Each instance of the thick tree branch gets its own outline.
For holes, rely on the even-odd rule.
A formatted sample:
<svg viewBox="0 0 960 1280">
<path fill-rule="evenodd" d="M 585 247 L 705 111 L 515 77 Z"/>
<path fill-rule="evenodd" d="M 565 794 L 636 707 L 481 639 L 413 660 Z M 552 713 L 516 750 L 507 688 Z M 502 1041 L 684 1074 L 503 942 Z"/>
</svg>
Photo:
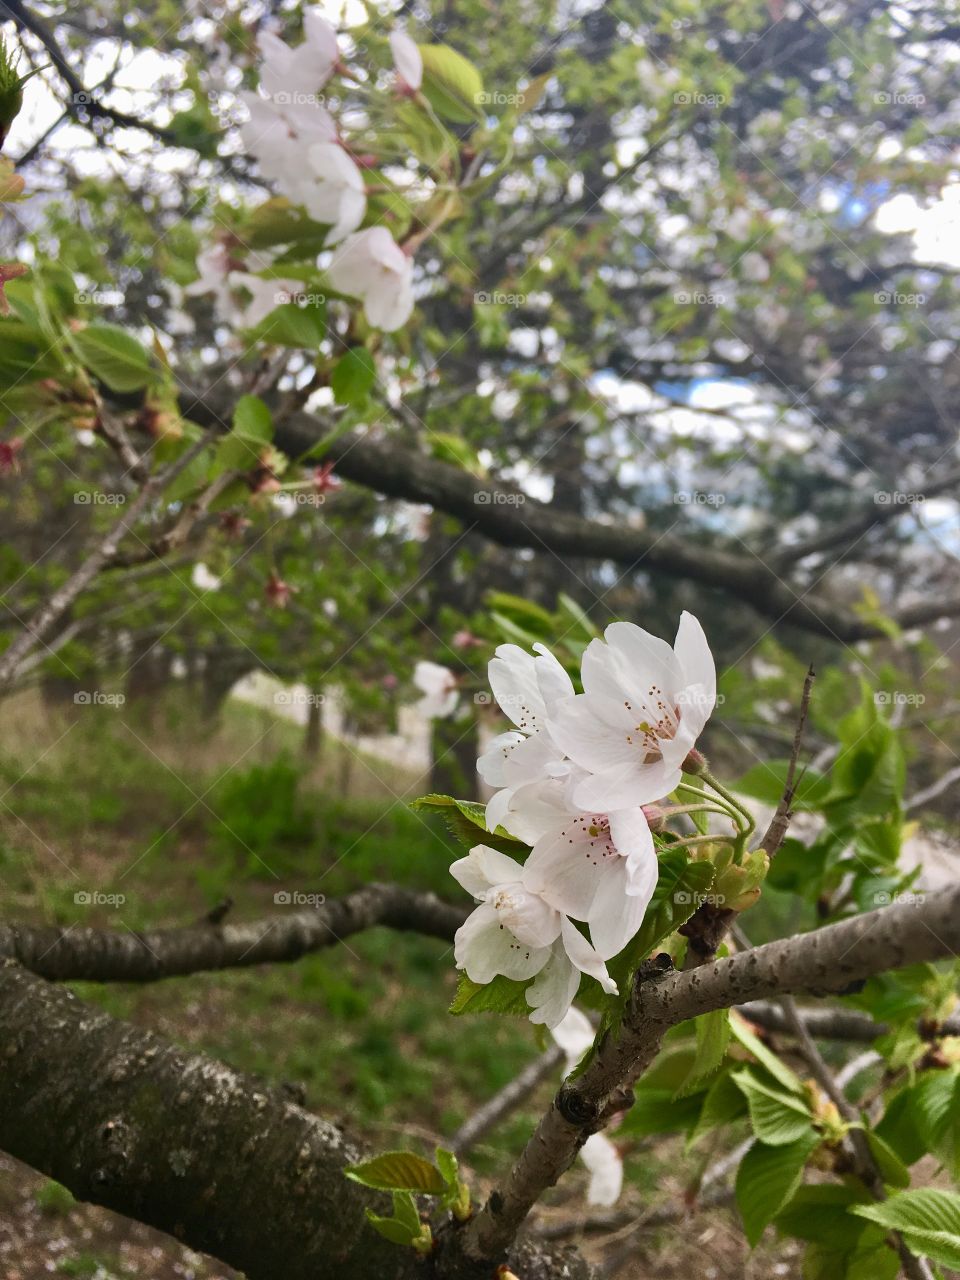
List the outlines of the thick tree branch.
<svg viewBox="0 0 960 1280">
<path fill-rule="evenodd" d="M 338 1127 L 297 1107 L 269 1087 L 210 1059 L 184 1054 L 155 1035 L 117 1021 L 12 963 L 0 968 L 0 1147 L 69 1188 L 75 1195 L 155 1226 L 243 1271 L 252 1280 L 317 1280 L 321 1277 L 348 1277 L 352 1280 L 475 1280 L 476 1269 L 440 1252 L 424 1263 L 411 1251 L 386 1242 L 367 1226 L 363 1211 L 368 1204 L 382 1212 L 387 1202 L 343 1177 L 343 1168 L 363 1154 Z M 517 1247 L 509 1262 L 524 1280 L 589 1280 L 589 1267 L 575 1255 L 529 1241 Z"/>
<path fill-rule="evenodd" d="M 926 897 L 920 904 L 901 903 L 805 934 L 761 946 L 687 972 L 657 973 L 655 967 L 640 971 L 619 1036 L 604 1039 L 589 1066 L 577 1080 L 565 1082 L 502 1188 L 494 1192 L 465 1234 L 464 1249 L 474 1257 L 495 1258 L 509 1245 L 536 1200 L 569 1167 L 586 1138 L 600 1127 L 606 1103 L 615 1091 L 634 1081 L 654 1059 L 667 1029 L 702 1013 L 757 999 L 804 992 L 817 994 L 839 991 L 874 974 L 955 954 L 960 948 L 960 885 Z"/>
<path fill-rule="evenodd" d="M 193 927 L 144 931 L 0 925 L 0 961 L 13 960 L 46 979 L 143 982 L 203 971 L 293 961 L 306 954 L 335 945 L 352 934 L 380 925 L 450 940 L 467 912 L 432 895 L 392 885 L 372 884 L 313 908 L 244 923 L 201 924 Z"/>
</svg>

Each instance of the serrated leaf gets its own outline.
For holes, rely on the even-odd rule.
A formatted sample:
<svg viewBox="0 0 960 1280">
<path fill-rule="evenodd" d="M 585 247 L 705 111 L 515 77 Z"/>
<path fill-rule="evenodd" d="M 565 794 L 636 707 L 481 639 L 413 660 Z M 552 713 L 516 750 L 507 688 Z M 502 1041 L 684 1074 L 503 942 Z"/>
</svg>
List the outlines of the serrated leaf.
<svg viewBox="0 0 960 1280">
<path fill-rule="evenodd" d="M 897 1230 L 904 1234 L 909 1247 L 943 1265 L 953 1268 L 960 1268 L 960 1194 L 928 1187 L 900 1192 L 879 1203 L 852 1207 L 851 1212 L 875 1222 L 889 1230 Z"/>
<path fill-rule="evenodd" d="M 812 1133 L 785 1145 L 768 1145 L 758 1141 L 748 1150 L 739 1167 L 735 1187 L 736 1200 L 743 1222 L 744 1230 L 751 1247 L 755 1246 L 766 1227 L 787 1203 L 800 1185 L 807 1160 L 819 1143 L 818 1137 Z"/>
<path fill-rule="evenodd" d="M 439 1170 L 429 1161 L 415 1153 L 399 1151 L 385 1153 L 348 1167 L 344 1172 L 348 1178 L 372 1189 L 395 1191 L 406 1191 L 425 1194 L 441 1194 L 446 1186 Z"/>
<path fill-rule="evenodd" d="M 697 1124 L 691 1133 L 688 1142 L 691 1147 L 713 1129 L 726 1125 L 747 1114 L 747 1103 L 744 1094 L 731 1079 L 729 1073 L 723 1073 L 711 1084 L 704 1098 Z"/>
<path fill-rule="evenodd" d="M 238 400 L 233 413 L 232 426 L 237 433 L 253 441 L 268 443 L 273 439 L 273 422 L 271 412 L 263 400 L 254 395 L 244 395 Z"/>
<path fill-rule="evenodd" d="M 865 1136 L 883 1181 L 888 1185 L 898 1188 L 907 1188 L 910 1184 L 910 1173 L 906 1166 L 886 1141 L 873 1130 L 868 1129 Z"/>
<path fill-rule="evenodd" d="M 813 1130 L 812 1117 L 808 1109 L 797 1096 L 779 1091 L 763 1084 L 753 1076 L 748 1069 L 731 1073 L 731 1078 L 742 1091 L 747 1100 L 751 1123 L 755 1136 L 768 1145 L 786 1145 L 797 1141 Z"/>
<path fill-rule="evenodd" d="M 97 322 L 73 334 L 72 341 L 82 364 L 110 389 L 119 392 L 131 392 L 145 387 L 159 379 L 159 371 L 153 366 L 149 353 L 137 339 L 118 326 Z"/>
<path fill-rule="evenodd" d="M 410 1226 L 395 1217 L 383 1217 L 376 1214 L 368 1207 L 365 1211 L 368 1223 L 379 1234 L 392 1243 L 400 1245 L 411 1245 L 420 1232 L 412 1232 Z"/>
<path fill-rule="evenodd" d="M 453 1152 L 438 1146 L 435 1151 L 436 1164 L 448 1187 L 456 1185 L 459 1179 L 459 1164 L 456 1156 Z"/>
<path fill-rule="evenodd" d="M 775 1227 L 783 1234 L 820 1244 L 829 1249 L 849 1249 L 860 1237 L 857 1223 L 851 1219 L 849 1208 L 855 1204 L 872 1202 L 869 1194 L 863 1186 L 821 1184 L 800 1187 L 783 1210 L 775 1216 Z"/>
<path fill-rule="evenodd" d="M 954 1067 L 944 1071 L 931 1072 L 923 1075 L 910 1092 L 910 1114 L 927 1149 L 935 1154 L 950 1170 L 955 1177 L 960 1176 L 960 1068 Z"/>
<path fill-rule="evenodd" d="M 457 992 L 448 1012 L 455 1015 L 483 1013 L 492 1013 L 528 1017 L 532 1009 L 525 999 L 525 990 L 535 979 L 520 981 L 510 979 L 501 974 L 494 977 L 491 982 L 482 985 L 475 983 L 460 971 Z"/>
<path fill-rule="evenodd" d="M 271 310 L 250 332 L 250 341 L 257 341 L 315 352 L 326 336 L 325 306 L 319 303 L 300 305 L 294 302 L 284 302 Z"/>
<path fill-rule="evenodd" d="M 451 834 L 467 849 L 482 843 L 514 857 L 521 857 L 529 847 L 500 829 L 492 833 L 487 830 L 485 823 L 485 806 L 474 802 L 459 800 L 449 796 L 433 794 L 418 798 L 411 803 L 411 807 L 418 810 L 439 810 Z"/>
</svg>

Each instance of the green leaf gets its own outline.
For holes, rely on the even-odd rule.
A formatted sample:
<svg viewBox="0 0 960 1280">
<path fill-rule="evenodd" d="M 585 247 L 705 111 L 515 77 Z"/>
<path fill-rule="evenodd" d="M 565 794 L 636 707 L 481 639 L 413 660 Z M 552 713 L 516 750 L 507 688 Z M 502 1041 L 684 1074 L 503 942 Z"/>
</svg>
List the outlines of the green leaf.
<svg viewBox="0 0 960 1280">
<path fill-rule="evenodd" d="M 789 765 L 788 760 L 776 760 L 768 762 L 762 762 L 751 769 L 731 787 L 735 792 L 747 795 L 766 803 L 776 806 L 784 793 Z M 792 807 L 795 811 L 818 809 L 830 791 L 830 779 L 809 768 L 802 772 L 797 770 L 795 796 Z"/>
<path fill-rule="evenodd" d="M 444 44 L 418 45 L 423 63 L 423 75 L 422 92 L 438 116 L 462 124 L 476 123 L 481 117 L 484 97 L 482 79 L 476 67 L 459 52 Z"/>
<path fill-rule="evenodd" d="M 337 403 L 345 405 L 360 405 L 366 402 L 375 379 L 375 364 L 371 354 L 364 346 L 356 346 L 349 349 L 334 365 L 331 375 L 331 386 Z"/>
<path fill-rule="evenodd" d="M 913 1086 L 901 1090 L 890 1099 L 882 1116 L 874 1130 L 906 1165 L 910 1165 L 921 1159 L 929 1147 L 921 1135 L 913 1109 Z"/>
<path fill-rule="evenodd" d="M 149 353 L 136 338 L 117 326 L 103 323 L 95 323 L 73 334 L 72 342 L 83 365 L 110 389 L 119 392 L 129 392 L 143 388 L 160 379 L 159 371 L 153 366 Z"/>
<path fill-rule="evenodd" d="M 326 335 L 325 306 L 317 301 L 303 306 L 295 302 L 284 302 L 271 310 L 250 333 L 250 340 L 311 351 L 315 351 L 323 341 Z"/>
<path fill-rule="evenodd" d="M 779 1233 L 818 1243 L 829 1249 L 849 1249 L 862 1234 L 856 1221 L 850 1217 L 849 1208 L 856 1204 L 871 1203 L 870 1196 L 862 1186 L 822 1184 L 800 1187 L 783 1210 L 776 1215 L 775 1224 Z"/>
<path fill-rule="evenodd" d="M 693 1145 L 713 1129 L 729 1124 L 747 1113 L 747 1105 L 745 1096 L 732 1079 L 729 1073 L 723 1073 L 711 1084 L 703 1100 L 703 1104 L 697 1124 L 689 1137 L 689 1144 Z"/>
<path fill-rule="evenodd" d="M 865 1136 L 878 1169 L 883 1180 L 887 1185 L 899 1188 L 904 1188 L 910 1185 L 910 1173 L 906 1166 L 886 1141 L 873 1130 L 867 1129 Z"/>
<path fill-rule="evenodd" d="M 736 1178 L 735 1195 L 743 1221 L 745 1233 L 751 1246 L 755 1246 L 766 1227 L 787 1203 L 800 1185 L 807 1160 L 819 1143 L 817 1135 L 812 1132 L 785 1145 L 768 1145 L 758 1141 L 749 1149 L 741 1162 Z"/>
<path fill-rule="evenodd" d="M 880 1203 L 852 1207 L 851 1212 L 875 1222 L 888 1229 L 900 1231 L 911 1249 L 951 1268 L 960 1268 L 960 1194 L 933 1188 L 920 1188 L 901 1192 Z"/>
<path fill-rule="evenodd" d="M 344 1172 L 348 1178 L 365 1186 L 379 1190 L 404 1191 L 431 1194 L 441 1194 L 445 1188 L 444 1180 L 439 1170 L 429 1161 L 414 1153 L 398 1151 L 385 1153 L 347 1168 Z"/>
<path fill-rule="evenodd" d="M 416 810 L 440 810 L 447 826 L 453 836 L 467 849 L 482 843 L 516 858 L 521 857 L 529 847 L 499 828 L 496 832 L 489 832 L 486 827 L 485 806 L 479 803 L 460 800 L 446 795 L 430 794 L 412 801 L 410 807 Z"/>
<path fill-rule="evenodd" d="M 635 1089 L 635 1102 L 621 1123 L 617 1133 L 634 1136 L 645 1136 L 655 1134 L 684 1132 L 697 1121 L 702 1103 L 702 1094 L 678 1098 L 673 1088 L 652 1087 Z"/>
<path fill-rule="evenodd" d="M 730 1029 L 732 1034 L 768 1072 L 787 1089 L 799 1094 L 803 1094 L 803 1084 L 800 1078 L 769 1049 L 758 1038 L 752 1031 L 743 1017 L 732 1009 L 730 1015 Z"/>
<path fill-rule="evenodd" d="M 436 1163 L 447 1186 L 456 1185 L 459 1178 L 459 1166 L 457 1158 L 453 1152 L 438 1146 L 435 1151 Z"/>
<path fill-rule="evenodd" d="M 376 1214 L 368 1207 L 365 1211 L 367 1220 L 371 1227 L 381 1235 L 392 1243 L 404 1246 L 411 1246 L 419 1232 L 413 1232 L 408 1224 L 396 1217 L 383 1217 Z"/>
<path fill-rule="evenodd" d="M 911 1091 L 910 1112 L 919 1134 L 928 1149 L 936 1155 L 950 1170 L 954 1177 L 960 1177 L 960 1068 L 954 1067 L 947 1070 L 924 1074 Z"/>
<path fill-rule="evenodd" d="M 273 437 L 273 424 L 271 412 L 263 400 L 254 395 L 243 395 L 235 406 L 232 422 L 233 430 L 252 441 L 270 443 Z"/>
<path fill-rule="evenodd" d="M 731 1077 L 746 1097 L 753 1131 L 762 1142 L 769 1145 L 786 1145 L 795 1142 L 813 1131 L 812 1117 L 807 1107 L 794 1095 L 785 1093 L 762 1084 L 748 1069 L 731 1073 Z"/>
<path fill-rule="evenodd" d="M 449 1009 L 450 1013 L 456 1015 L 467 1013 L 494 1013 L 528 1017 L 532 1009 L 525 999 L 526 989 L 534 979 L 523 981 L 512 980 L 501 974 L 494 977 L 491 982 L 482 985 L 475 983 L 460 971 L 457 992 Z"/>
<path fill-rule="evenodd" d="M 720 1009 L 701 1015 L 694 1020 L 697 1044 L 696 1055 L 688 1075 L 677 1091 L 677 1096 L 682 1096 L 696 1091 L 716 1070 L 724 1059 L 730 1035 L 728 1010 Z"/>
</svg>

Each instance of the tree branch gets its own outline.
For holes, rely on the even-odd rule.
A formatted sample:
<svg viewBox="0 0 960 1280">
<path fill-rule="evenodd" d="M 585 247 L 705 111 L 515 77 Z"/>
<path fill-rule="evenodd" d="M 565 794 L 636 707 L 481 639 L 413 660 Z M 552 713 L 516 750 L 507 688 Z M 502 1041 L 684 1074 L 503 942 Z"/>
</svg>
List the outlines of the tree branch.
<svg viewBox="0 0 960 1280">
<path fill-rule="evenodd" d="M 301 956 L 336 944 L 352 934 L 380 925 L 450 940 L 467 912 L 432 895 L 392 885 L 372 884 L 338 899 L 326 901 L 316 908 L 243 923 L 201 924 L 196 926 L 139 932 L 72 927 L 33 927 L 0 924 L 0 962 L 11 959 L 39 976 L 56 981 L 74 980 L 144 982 L 205 971 L 298 960 Z"/>
<path fill-rule="evenodd" d="M 78 1198 L 100 1204 L 165 1231 L 243 1271 L 252 1280 L 311 1280 L 334 1275 L 357 1280 L 475 1280 L 476 1270 L 440 1253 L 422 1262 L 413 1251 L 384 1241 L 364 1221 L 366 1205 L 382 1213 L 387 1199 L 344 1178 L 342 1169 L 364 1154 L 338 1127 L 301 1109 L 263 1083 L 207 1058 L 184 1054 L 155 1035 L 117 1021 L 15 965 L 0 966 L 0 1148 L 67 1186 Z M 579 1256 L 528 1240 L 511 1253 L 510 1263 L 525 1280 L 589 1280 L 589 1267 Z"/>
<path fill-rule="evenodd" d="M 926 897 L 922 903 L 900 903 L 801 935 L 761 946 L 687 972 L 639 973 L 618 1038 L 603 1039 L 591 1063 L 577 1080 L 565 1082 L 505 1183 L 491 1195 L 485 1207 L 467 1228 L 463 1247 L 470 1257 L 494 1259 L 508 1246 L 538 1198 L 569 1167 L 586 1138 L 601 1127 L 604 1108 L 613 1092 L 634 1081 L 655 1058 L 667 1029 L 700 1014 L 755 999 L 804 992 L 836 992 L 877 973 L 955 954 L 960 948 L 960 885 Z"/>
</svg>

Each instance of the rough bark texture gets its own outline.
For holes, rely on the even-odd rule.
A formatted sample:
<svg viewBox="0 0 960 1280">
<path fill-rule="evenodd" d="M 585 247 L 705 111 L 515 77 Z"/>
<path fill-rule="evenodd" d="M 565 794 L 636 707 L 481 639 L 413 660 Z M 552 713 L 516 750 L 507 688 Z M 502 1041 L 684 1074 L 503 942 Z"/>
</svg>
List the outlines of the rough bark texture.
<svg viewBox="0 0 960 1280">
<path fill-rule="evenodd" d="M 162 929 L 139 933 L 96 929 L 0 925 L 0 960 L 12 959 L 39 976 L 54 980 L 145 981 L 209 970 L 295 960 L 306 954 L 338 943 L 345 937 L 379 924 L 449 940 L 466 916 L 466 909 L 444 903 L 432 894 L 413 891 L 391 885 L 374 884 L 313 908 L 237 924 L 203 924 L 190 928 Z"/>
<path fill-rule="evenodd" d="M 928 896 L 919 904 L 898 904 L 805 934 L 764 945 L 686 972 L 660 971 L 652 964 L 640 970 L 619 1037 L 607 1037 L 580 1078 L 564 1083 L 502 1188 L 493 1192 L 482 1212 L 471 1223 L 463 1246 L 475 1257 L 493 1257 L 513 1239 L 536 1200 L 567 1170 L 586 1138 L 602 1126 L 605 1107 L 613 1092 L 636 1080 L 656 1056 L 666 1030 L 701 1013 L 775 995 L 837 992 L 873 974 L 956 954 L 960 947 L 960 885 Z"/>
<path fill-rule="evenodd" d="M 440 1248 L 427 1262 L 379 1237 L 365 1222 L 364 1206 L 386 1207 L 385 1199 L 345 1179 L 342 1168 L 364 1154 L 336 1126 L 297 1107 L 269 1087 L 210 1059 L 184 1054 L 156 1036 L 113 1019 L 9 961 L 0 970 L 0 1147 L 67 1186 L 78 1198 L 106 1206 L 165 1231 L 245 1272 L 250 1280 L 454 1280 L 493 1279 L 493 1266 L 478 1268 L 455 1249 Z M 527 1241 L 511 1252 L 511 1263 L 524 1280 L 589 1280 L 590 1270 L 576 1254 Z"/>
</svg>

